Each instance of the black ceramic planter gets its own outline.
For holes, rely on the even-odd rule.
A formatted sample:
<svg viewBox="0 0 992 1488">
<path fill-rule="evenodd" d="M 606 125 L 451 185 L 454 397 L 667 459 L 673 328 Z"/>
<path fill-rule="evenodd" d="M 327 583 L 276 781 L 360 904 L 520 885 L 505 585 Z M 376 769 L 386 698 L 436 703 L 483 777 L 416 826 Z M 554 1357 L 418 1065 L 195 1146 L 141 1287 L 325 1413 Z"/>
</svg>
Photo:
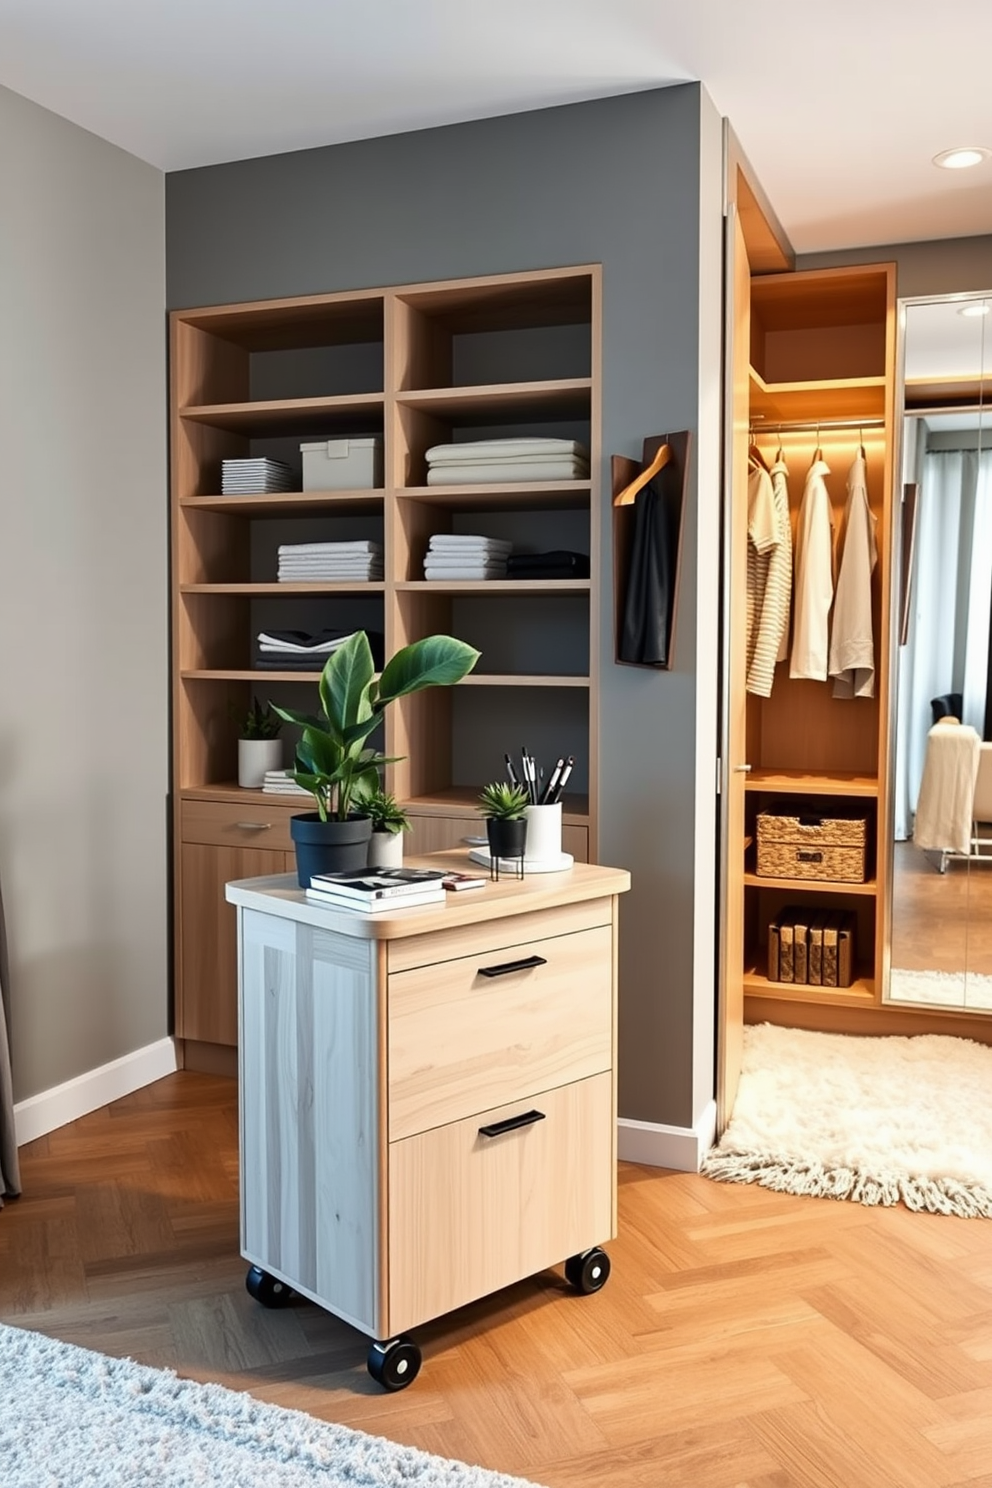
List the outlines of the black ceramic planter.
<svg viewBox="0 0 992 1488">
<path fill-rule="evenodd" d="M 370 817 L 352 816 L 343 821 L 330 820 L 322 823 L 317 812 L 291 816 L 290 830 L 296 851 L 298 882 L 302 888 L 309 887 L 311 875 L 318 873 L 361 872 L 367 867 L 369 843 L 372 825 Z"/>
<path fill-rule="evenodd" d="M 503 819 L 489 818 L 486 823 L 491 862 L 491 872 L 499 878 L 499 859 L 515 859 L 519 861 L 521 876 L 523 869 L 523 860 L 526 846 L 527 822 L 525 818 L 509 820 Z"/>
</svg>

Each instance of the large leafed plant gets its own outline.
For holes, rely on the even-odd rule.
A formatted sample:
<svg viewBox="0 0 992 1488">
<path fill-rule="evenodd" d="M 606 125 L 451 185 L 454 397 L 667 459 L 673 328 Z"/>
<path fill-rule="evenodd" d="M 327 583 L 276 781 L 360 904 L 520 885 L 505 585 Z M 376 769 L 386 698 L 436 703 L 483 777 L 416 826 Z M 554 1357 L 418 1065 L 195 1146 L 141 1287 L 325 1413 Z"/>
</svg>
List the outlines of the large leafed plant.
<svg viewBox="0 0 992 1488">
<path fill-rule="evenodd" d="M 319 685 L 321 714 L 310 715 L 272 705 L 280 717 L 303 728 L 296 750 L 294 777 L 297 784 L 314 795 L 321 821 L 346 819 L 350 814 L 362 814 L 361 796 L 377 786 L 379 767 L 393 761 L 366 744 L 371 734 L 377 729 L 389 704 L 399 698 L 430 687 L 456 684 L 473 668 L 481 653 L 462 641 L 446 635 L 428 636 L 397 651 L 376 679 L 372 653 L 364 630 L 349 637 L 326 661 Z"/>
</svg>

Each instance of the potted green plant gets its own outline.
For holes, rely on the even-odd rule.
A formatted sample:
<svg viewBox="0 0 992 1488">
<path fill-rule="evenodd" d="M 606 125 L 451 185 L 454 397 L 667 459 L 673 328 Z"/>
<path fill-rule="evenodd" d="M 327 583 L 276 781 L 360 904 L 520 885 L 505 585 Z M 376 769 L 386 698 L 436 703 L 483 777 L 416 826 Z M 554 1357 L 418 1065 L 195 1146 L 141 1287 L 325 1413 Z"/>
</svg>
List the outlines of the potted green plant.
<svg viewBox="0 0 992 1488">
<path fill-rule="evenodd" d="M 263 707 L 255 696 L 247 713 L 240 718 L 238 746 L 238 783 L 240 787 L 257 789 L 263 785 L 266 772 L 281 767 L 283 743 L 280 737 L 282 721 L 269 704 Z"/>
<path fill-rule="evenodd" d="M 280 717 L 302 729 L 296 752 L 294 780 L 314 796 L 317 810 L 290 818 L 290 829 L 296 847 L 299 884 L 307 888 L 312 872 L 357 871 L 366 867 L 372 821 L 361 800 L 378 783 L 380 766 L 394 762 L 367 743 L 392 701 L 426 688 L 457 683 L 472 669 L 481 653 L 461 640 L 445 635 L 427 636 L 397 651 L 376 679 L 371 649 L 365 631 L 357 631 L 331 654 L 324 666 L 319 685 L 320 714 L 310 715 L 272 705 Z"/>
<path fill-rule="evenodd" d="M 526 812 L 530 798 L 522 787 L 498 781 L 486 785 L 479 796 L 479 809 L 486 821 L 488 843 L 491 857 L 494 864 L 501 858 L 523 858 L 526 844 L 527 824 Z"/>
<path fill-rule="evenodd" d="M 385 790 L 381 783 L 377 782 L 375 786 L 361 797 L 361 808 L 370 818 L 372 826 L 368 855 L 368 866 L 373 867 L 400 867 L 403 862 L 403 833 L 411 830 L 410 821 L 397 802 L 394 796 Z"/>
</svg>

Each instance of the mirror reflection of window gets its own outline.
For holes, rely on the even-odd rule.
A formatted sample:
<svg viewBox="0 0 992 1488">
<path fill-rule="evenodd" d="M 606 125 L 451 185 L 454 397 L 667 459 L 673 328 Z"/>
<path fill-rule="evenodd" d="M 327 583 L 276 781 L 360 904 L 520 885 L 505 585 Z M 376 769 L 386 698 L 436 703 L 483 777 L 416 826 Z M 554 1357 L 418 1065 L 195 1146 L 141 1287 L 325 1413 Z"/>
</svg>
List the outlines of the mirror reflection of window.
<svg viewBox="0 0 992 1488">
<path fill-rule="evenodd" d="M 992 293 L 909 303 L 905 306 L 902 516 L 896 535 L 901 583 L 895 686 L 893 810 L 894 861 L 889 999 L 896 1002 L 992 1011 L 992 485 L 992 454 L 984 428 L 992 338 Z"/>
</svg>

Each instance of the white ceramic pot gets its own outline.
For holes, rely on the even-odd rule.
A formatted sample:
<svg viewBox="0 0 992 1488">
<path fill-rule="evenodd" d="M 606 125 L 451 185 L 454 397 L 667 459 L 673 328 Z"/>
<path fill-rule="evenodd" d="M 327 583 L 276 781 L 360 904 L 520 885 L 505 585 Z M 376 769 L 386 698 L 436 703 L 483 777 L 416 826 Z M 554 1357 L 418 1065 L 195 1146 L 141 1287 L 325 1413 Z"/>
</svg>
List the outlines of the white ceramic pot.
<svg viewBox="0 0 992 1488">
<path fill-rule="evenodd" d="M 283 762 L 283 741 L 279 738 L 273 739 L 238 739 L 238 783 L 240 787 L 257 789 L 262 786 L 266 771 L 282 768 Z"/>
<path fill-rule="evenodd" d="M 403 831 L 392 833 L 384 831 L 373 831 L 370 838 L 368 864 L 369 868 L 398 867 L 403 866 Z"/>
</svg>

